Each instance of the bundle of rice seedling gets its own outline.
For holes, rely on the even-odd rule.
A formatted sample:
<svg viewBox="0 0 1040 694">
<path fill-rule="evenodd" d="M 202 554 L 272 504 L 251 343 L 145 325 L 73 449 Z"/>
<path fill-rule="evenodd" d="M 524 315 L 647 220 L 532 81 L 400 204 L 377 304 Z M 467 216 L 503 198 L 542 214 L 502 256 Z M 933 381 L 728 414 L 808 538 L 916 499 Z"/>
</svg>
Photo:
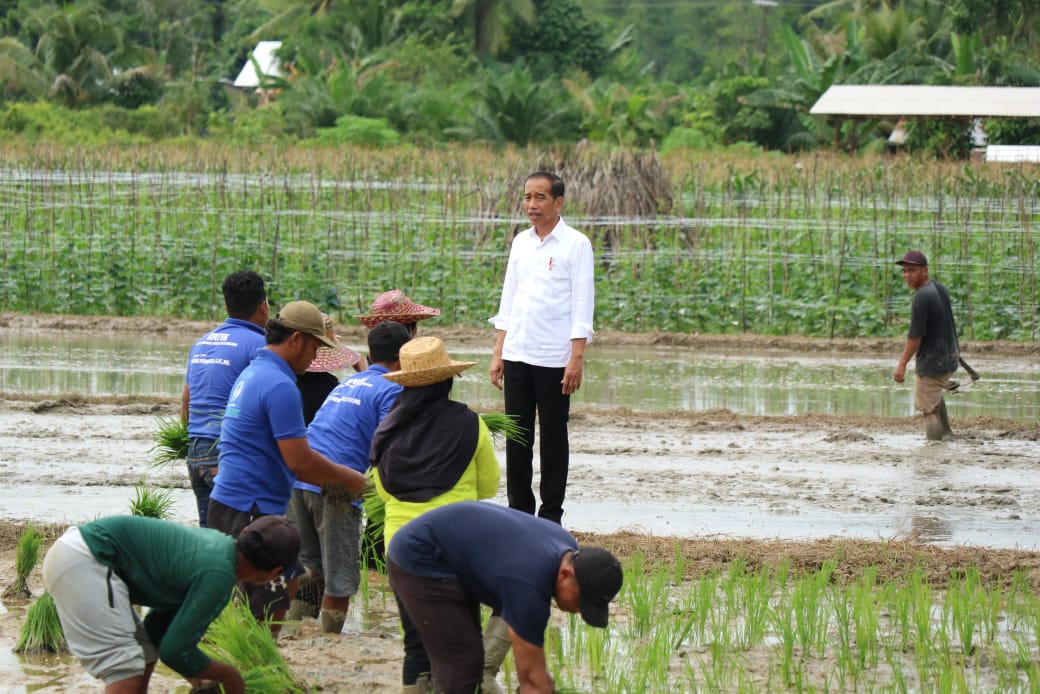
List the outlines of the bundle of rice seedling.
<svg viewBox="0 0 1040 694">
<path fill-rule="evenodd" d="M 154 445 L 149 451 L 153 457 L 154 465 L 159 466 L 179 460 L 186 459 L 188 450 L 188 436 L 187 427 L 180 417 L 157 417 L 157 429 L 153 436 Z"/>
<path fill-rule="evenodd" d="M 520 442 L 523 430 L 516 421 L 516 416 L 502 413 L 484 413 L 480 415 L 493 437 L 503 436 L 508 441 Z"/>
<path fill-rule="evenodd" d="M 44 653 L 49 652 L 58 653 L 67 651 L 67 646 L 54 601 L 50 594 L 45 592 L 30 607 L 27 612 L 26 619 L 22 626 L 14 651 L 20 653 Z"/>
<path fill-rule="evenodd" d="M 166 520 L 170 518 L 174 502 L 171 490 L 145 487 L 142 483 L 135 486 L 135 498 L 131 501 L 130 510 L 132 515 L 156 518 Z"/>
<path fill-rule="evenodd" d="M 210 626 L 200 646 L 210 657 L 232 665 L 237 668 L 245 680 L 246 690 L 252 694 L 265 694 L 302 693 L 306 690 L 296 682 L 282 656 L 266 621 L 258 621 L 253 617 L 246 599 L 235 596 Z"/>
<path fill-rule="evenodd" d="M 33 525 L 29 525 L 19 537 L 16 553 L 15 579 L 4 591 L 2 597 L 6 599 L 20 599 L 27 600 L 31 598 L 32 594 L 28 587 L 27 581 L 30 574 L 38 562 L 42 536 Z"/>
</svg>

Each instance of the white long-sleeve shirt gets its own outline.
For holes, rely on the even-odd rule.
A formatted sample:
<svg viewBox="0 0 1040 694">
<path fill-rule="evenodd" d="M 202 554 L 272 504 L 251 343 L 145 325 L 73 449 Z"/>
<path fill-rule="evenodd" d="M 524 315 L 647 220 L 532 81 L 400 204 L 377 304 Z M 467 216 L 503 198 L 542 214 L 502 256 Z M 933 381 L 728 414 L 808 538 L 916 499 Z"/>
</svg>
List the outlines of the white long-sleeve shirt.
<svg viewBox="0 0 1040 694">
<path fill-rule="evenodd" d="M 565 367 L 570 357 L 572 339 L 591 339 L 593 332 L 594 294 L 594 261 L 591 243 L 585 235 L 570 227 L 560 218 L 556 226 L 544 239 L 540 239 L 533 226 L 518 234 L 512 242 L 498 313 L 489 320 L 495 328 L 506 332 L 502 355 L 503 359 L 548 367 Z"/>
</svg>

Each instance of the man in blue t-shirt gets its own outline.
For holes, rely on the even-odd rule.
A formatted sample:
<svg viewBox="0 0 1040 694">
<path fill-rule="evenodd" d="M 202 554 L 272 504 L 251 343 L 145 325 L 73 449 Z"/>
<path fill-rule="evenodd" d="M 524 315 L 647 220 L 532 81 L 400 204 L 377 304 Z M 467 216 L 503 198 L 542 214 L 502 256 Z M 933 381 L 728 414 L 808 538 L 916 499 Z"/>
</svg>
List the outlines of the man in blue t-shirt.
<svg viewBox="0 0 1040 694">
<path fill-rule="evenodd" d="M 196 500 L 200 527 L 207 527 L 207 508 L 218 465 L 217 445 L 224 409 L 232 386 L 237 378 L 265 343 L 264 328 L 269 316 L 269 308 L 263 279 L 254 271 L 240 271 L 229 274 L 223 282 L 222 288 L 228 320 L 196 341 L 189 353 L 181 404 L 181 419 L 187 426 L 189 440 L 187 458 L 188 473 Z"/>
<path fill-rule="evenodd" d="M 589 625 L 602 628 L 608 624 L 609 605 L 622 586 L 623 574 L 617 559 L 608 551 L 594 547 L 580 549 L 574 537 L 557 523 L 487 502 L 457 502 L 428 511 L 406 524 L 393 536 L 387 551 L 389 581 L 418 629 L 431 662 L 435 692 L 474 692 L 482 680 L 484 663 L 479 604 L 486 604 L 508 624 L 521 691 L 551 693 L 555 687 L 545 663 L 544 640 L 552 599 L 564 612 L 579 613 Z"/>
<path fill-rule="evenodd" d="M 894 373 L 894 380 L 902 384 L 909 359 L 915 358 L 915 407 L 924 414 L 926 435 L 929 440 L 940 440 L 953 436 L 943 395 L 949 387 L 950 378 L 958 368 L 960 356 L 958 339 L 949 294 L 945 286 L 929 278 L 928 261 L 922 251 L 910 250 L 896 264 L 901 266 L 904 282 L 915 291 L 911 309 L 910 325 L 905 346 Z"/>
<path fill-rule="evenodd" d="M 384 378 L 383 374 L 400 369 L 398 351 L 410 338 L 410 331 L 401 323 L 386 321 L 374 327 L 368 335 L 369 360 L 373 363 L 368 369 L 344 380 L 327 397 L 309 427 L 307 435 L 311 447 L 334 462 L 364 474 L 368 470 L 371 441 L 376 428 L 389 411 L 403 387 Z M 323 632 L 339 634 L 342 629 L 351 596 L 356 593 L 360 580 L 360 548 L 361 512 L 359 504 L 323 492 L 318 486 L 297 479 L 287 514 L 300 528 L 304 539 L 300 557 L 301 563 L 324 578 L 324 591 L 320 610 Z"/>
<path fill-rule="evenodd" d="M 267 325 L 266 345 L 236 380 L 228 400 L 220 432 L 219 469 L 208 507 L 209 526 L 235 537 L 242 528 L 259 516 L 285 513 L 296 478 L 316 484 L 341 484 L 351 496 L 360 494 L 366 484 L 364 474 L 334 463 L 310 447 L 303 419 L 302 401 L 295 375 L 304 372 L 316 355 L 319 345 L 336 346 L 327 336 L 323 314 L 316 306 L 304 301 L 288 303 Z M 251 593 L 251 605 L 258 617 L 271 610 L 277 617 L 288 605 L 288 594 L 283 585 L 261 596 Z"/>
</svg>

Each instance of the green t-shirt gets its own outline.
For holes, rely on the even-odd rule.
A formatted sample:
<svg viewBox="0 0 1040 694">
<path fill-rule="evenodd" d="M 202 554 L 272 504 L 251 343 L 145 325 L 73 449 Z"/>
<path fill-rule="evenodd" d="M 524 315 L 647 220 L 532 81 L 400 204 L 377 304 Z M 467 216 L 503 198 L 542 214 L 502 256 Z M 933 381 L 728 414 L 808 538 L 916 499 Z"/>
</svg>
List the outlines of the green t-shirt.
<svg viewBox="0 0 1040 694">
<path fill-rule="evenodd" d="M 81 536 L 96 559 L 113 570 L 128 585 L 131 603 L 151 608 L 144 619 L 144 625 L 163 662 L 185 678 L 193 677 L 210 665 L 210 658 L 199 649 L 198 644 L 211 623 L 227 604 L 236 581 L 236 549 L 232 538 L 216 530 L 190 527 L 152 518 L 133 516 L 111 516 L 80 526 Z"/>
</svg>

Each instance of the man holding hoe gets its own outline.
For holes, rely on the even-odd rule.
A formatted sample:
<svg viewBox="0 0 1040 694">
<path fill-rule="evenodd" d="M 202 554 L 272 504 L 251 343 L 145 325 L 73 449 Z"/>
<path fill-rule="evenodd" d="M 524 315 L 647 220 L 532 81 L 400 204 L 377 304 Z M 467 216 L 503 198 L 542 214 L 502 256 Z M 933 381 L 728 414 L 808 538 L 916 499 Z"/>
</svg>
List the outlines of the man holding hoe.
<svg viewBox="0 0 1040 694">
<path fill-rule="evenodd" d="M 915 293 L 912 303 L 910 322 L 906 343 L 894 373 L 894 380 L 900 383 L 904 381 L 907 365 L 910 359 L 915 357 L 915 407 L 924 414 L 926 435 L 929 440 L 941 440 L 952 435 L 943 394 L 949 388 L 951 375 L 957 370 L 960 358 L 959 345 L 948 291 L 943 285 L 929 278 L 927 257 L 920 251 L 910 249 L 896 264 L 901 266 L 903 280 Z"/>
</svg>

